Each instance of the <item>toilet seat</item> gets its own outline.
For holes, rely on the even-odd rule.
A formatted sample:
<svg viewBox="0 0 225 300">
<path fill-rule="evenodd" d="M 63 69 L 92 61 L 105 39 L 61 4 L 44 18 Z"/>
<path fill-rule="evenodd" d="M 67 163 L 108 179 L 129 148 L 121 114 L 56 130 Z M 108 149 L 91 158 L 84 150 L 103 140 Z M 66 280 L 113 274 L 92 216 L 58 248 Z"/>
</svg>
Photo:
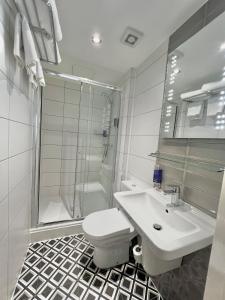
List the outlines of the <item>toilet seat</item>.
<svg viewBox="0 0 225 300">
<path fill-rule="evenodd" d="M 83 229 L 86 234 L 92 239 L 98 241 L 111 239 L 115 238 L 128 236 L 134 233 L 134 228 L 127 219 L 125 215 L 120 211 L 116 208 L 112 208 L 114 209 L 109 209 L 93 213 L 86 217 L 83 223 Z"/>
</svg>

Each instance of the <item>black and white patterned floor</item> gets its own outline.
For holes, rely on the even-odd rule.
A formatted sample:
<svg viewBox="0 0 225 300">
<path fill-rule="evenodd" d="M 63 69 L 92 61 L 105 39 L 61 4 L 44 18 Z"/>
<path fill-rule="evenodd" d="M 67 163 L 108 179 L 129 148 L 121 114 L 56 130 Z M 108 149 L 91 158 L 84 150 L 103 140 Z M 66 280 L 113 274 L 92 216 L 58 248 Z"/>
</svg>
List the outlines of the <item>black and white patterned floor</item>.
<svg viewBox="0 0 225 300">
<path fill-rule="evenodd" d="M 96 267 L 93 261 L 93 246 L 86 240 L 82 234 L 34 243 L 30 245 L 25 262 L 20 275 L 18 281 L 13 298 L 15 300 L 26 300 L 33 299 L 37 300 L 48 299 L 54 300 L 75 299 L 93 300 L 98 299 L 139 300 L 143 299 L 148 300 L 162 300 L 158 292 L 150 278 L 148 278 L 142 268 L 137 267 L 131 257 L 130 262 L 111 269 L 103 270 Z"/>
</svg>

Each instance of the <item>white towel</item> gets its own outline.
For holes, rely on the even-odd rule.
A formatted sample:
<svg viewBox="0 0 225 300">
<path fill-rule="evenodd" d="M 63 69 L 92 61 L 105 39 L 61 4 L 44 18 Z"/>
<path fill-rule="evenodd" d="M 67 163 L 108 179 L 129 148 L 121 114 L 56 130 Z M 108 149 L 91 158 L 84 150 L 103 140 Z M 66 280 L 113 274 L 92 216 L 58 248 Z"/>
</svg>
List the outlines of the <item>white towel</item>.
<svg viewBox="0 0 225 300">
<path fill-rule="evenodd" d="M 197 104 L 192 105 L 194 104 L 189 105 L 187 113 L 187 116 L 190 118 L 199 118 L 201 114 L 202 107 L 202 103 L 200 104 L 195 105 Z"/>
<path fill-rule="evenodd" d="M 25 65 L 27 69 L 28 73 L 30 73 L 30 72 L 34 74 L 36 73 L 36 64 L 39 59 L 37 53 L 35 45 L 31 31 L 29 25 L 25 16 L 23 16 L 22 21 L 22 34 L 24 47 L 25 57 Z"/>
<path fill-rule="evenodd" d="M 43 87 L 46 85 L 44 76 L 42 66 L 40 62 L 40 59 L 37 63 L 36 75 L 36 79 L 39 85 Z"/>
<path fill-rule="evenodd" d="M 218 102 L 208 102 L 207 109 L 207 116 L 212 117 L 216 115 L 218 113 L 223 111 L 224 105 L 220 105 L 220 103 Z"/>
<path fill-rule="evenodd" d="M 40 86 L 45 86 L 45 82 L 42 68 L 39 57 L 38 57 L 35 45 L 31 31 L 28 23 L 25 16 L 23 16 L 22 23 L 22 33 L 24 46 L 25 58 L 25 64 L 29 77 L 30 81 L 34 88 L 37 88 L 37 84 L 42 85 Z"/>
<path fill-rule="evenodd" d="M 23 68 L 24 66 L 24 57 L 22 48 L 23 44 L 22 35 L 22 21 L 21 17 L 19 13 L 17 13 L 16 16 L 15 22 L 14 39 L 14 52 L 13 50 L 14 56 L 19 66 Z"/>
</svg>

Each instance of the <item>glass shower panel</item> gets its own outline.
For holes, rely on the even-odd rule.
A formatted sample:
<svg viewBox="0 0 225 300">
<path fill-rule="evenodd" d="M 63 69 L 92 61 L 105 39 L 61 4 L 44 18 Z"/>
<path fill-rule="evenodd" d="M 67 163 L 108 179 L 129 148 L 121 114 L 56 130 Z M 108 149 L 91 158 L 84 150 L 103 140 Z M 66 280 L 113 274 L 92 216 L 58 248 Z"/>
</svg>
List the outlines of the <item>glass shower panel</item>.
<svg viewBox="0 0 225 300">
<path fill-rule="evenodd" d="M 106 209 L 112 206 L 112 197 L 114 177 L 117 140 L 120 103 L 120 94 L 104 88 L 89 86 L 91 85 L 83 85 L 81 95 L 81 102 L 85 103 L 88 108 L 85 114 L 87 121 L 84 127 L 85 131 L 82 136 L 81 139 L 85 140 L 85 146 L 82 150 L 83 159 L 80 166 L 80 176 L 76 178 L 81 180 L 79 191 L 76 190 L 76 199 L 79 199 L 81 214 L 83 217 L 95 211 Z M 82 130 L 80 130 L 80 134 L 82 134 Z"/>
<path fill-rule="evenodd" d="M 47 87 L 43 89 L 42 98 L 41 124 L 40 159 L 39 201 L 39 223 L 49 223 L 74 219 L 74 189 L 76 177 L 76 171 L 77 165 L 79 129 L 80 107 L 81 98 L 80 83 L 66 81 L 47 78 Z M 78 212 L 76 216 L 80 213 Z"/>
<path fill-rule="evenodd" d="M 39 204 L 39 223 L 43 224 L 82 218 L 95 211 L 106 209 L 112 206 L 112 200 L 116 153 L 120 102 L 120 93 L 104 88 L 97 87 L 87 84 L 82 84 L 72 81 L 54 80 L 48 81 L 47 87 L 44 89 L 42 97 L 40 156 Z"/>
</svg>

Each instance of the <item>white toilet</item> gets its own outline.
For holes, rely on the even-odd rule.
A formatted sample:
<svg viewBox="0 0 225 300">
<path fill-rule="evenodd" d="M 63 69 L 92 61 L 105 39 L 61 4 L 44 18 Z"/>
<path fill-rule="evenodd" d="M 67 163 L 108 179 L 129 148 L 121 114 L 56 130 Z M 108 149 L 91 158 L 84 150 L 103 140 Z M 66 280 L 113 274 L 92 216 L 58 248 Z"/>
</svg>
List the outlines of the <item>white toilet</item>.
<svg viewBox="0 0 225 300">
<path fill-rule="evenodd" d="M 116 208 L 96 212 L 91 214 L 86 217 L 83 223 L 83 229 L 85 237 L 89 240 L 94 247 L 94 261 L 97 267 L 102 268 L 109 268 L 129 261 L 129 247 L 131 239 L 136 235 L 135 230 L 126 217 L 121 211 Z"/>
</svg>

